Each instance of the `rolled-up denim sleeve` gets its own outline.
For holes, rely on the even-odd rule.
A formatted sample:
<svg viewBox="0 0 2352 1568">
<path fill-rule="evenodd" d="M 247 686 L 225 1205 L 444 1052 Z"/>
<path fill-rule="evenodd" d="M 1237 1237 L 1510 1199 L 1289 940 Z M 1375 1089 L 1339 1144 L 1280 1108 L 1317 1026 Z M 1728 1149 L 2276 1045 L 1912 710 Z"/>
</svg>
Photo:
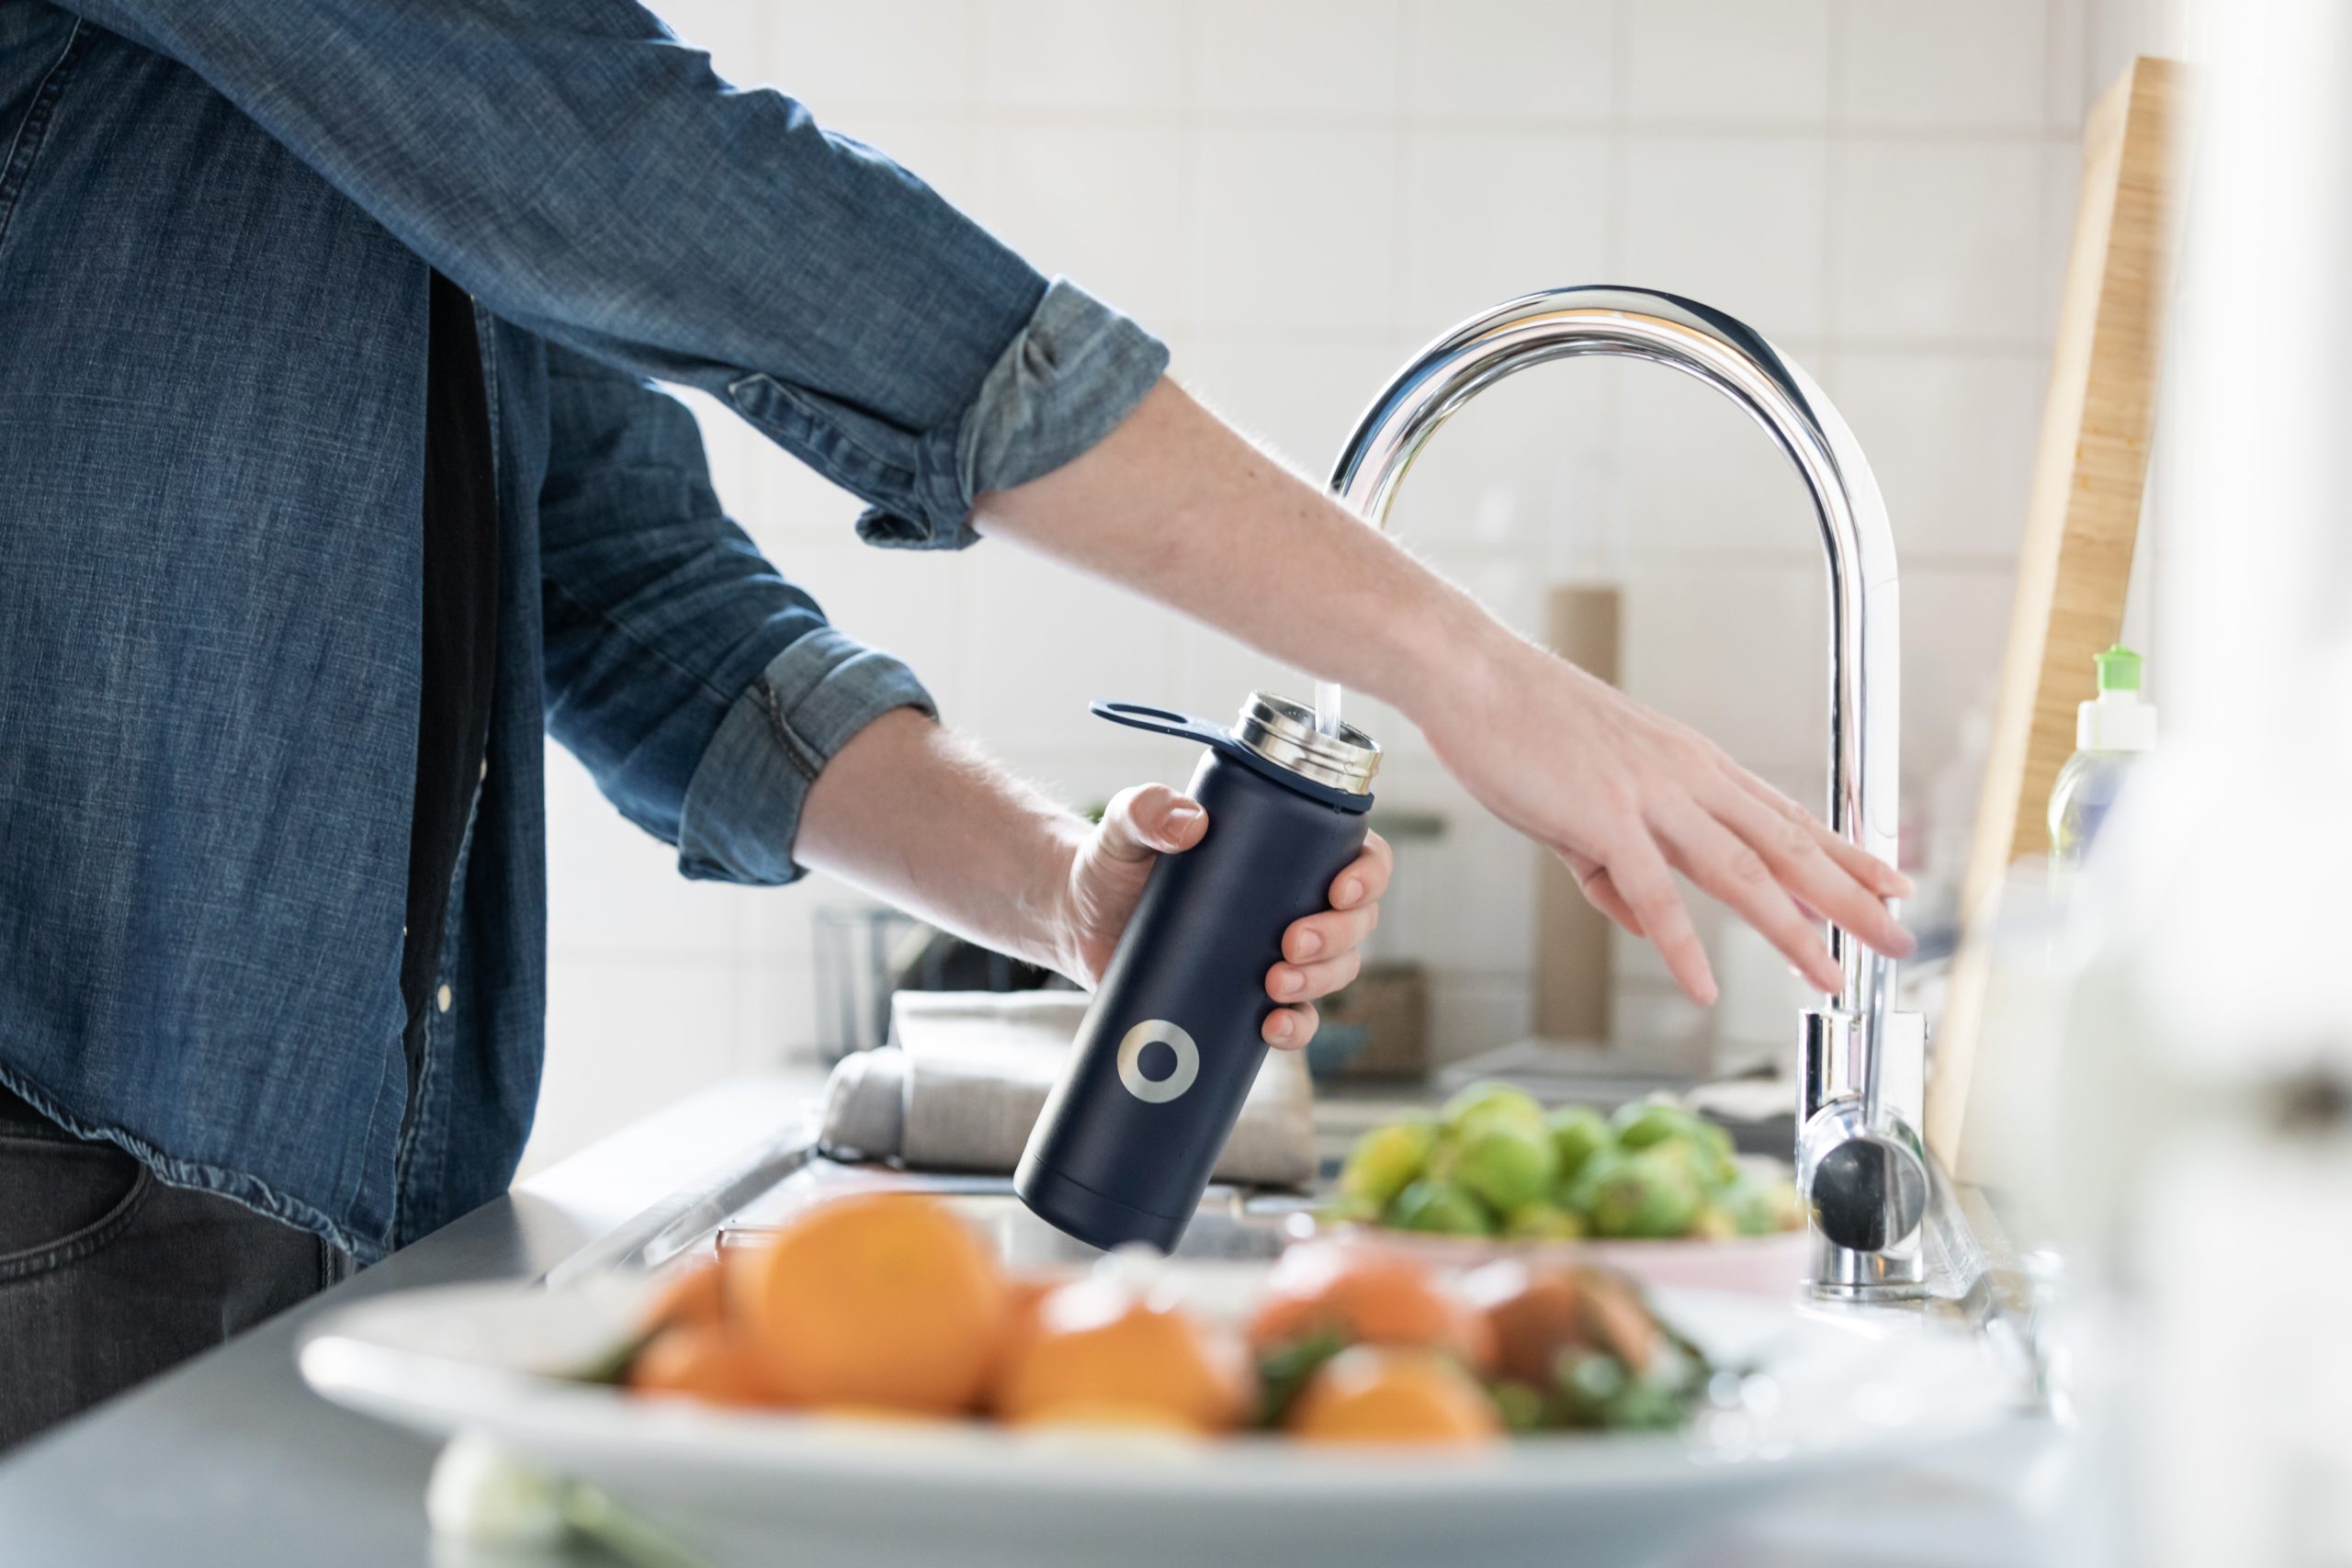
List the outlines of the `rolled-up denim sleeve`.
<svg viewBox="0 0 2352 1568">
<path fill-rule="evenodd" d="M 994 363 L 954 436 L 956 482 L 922 518 L 877 505 L 860 516 L 859 532 L 870 544 L 903 547 L 962 547 L 977 539 L 968 521 L 972 500 L 984 491 L 1007 489 L 1050 472 L 1092 446 L 1130 412 L 1163 372 L 1170 357 L 1160 342 L 1064 278 L 1051 282 L 1032 316 Z"/>
<path fill-rule="evenodd" d="M 876 716 L 903 705 L 936 714 L 931 697 L 905 664 L 831 627 L 812 597 L 783 578 L 718 506 L 694 419 L 673 397 L 582 355 L 548 348 L 549 454 L 540 497 L 545 716 L 548 731 L 584 762 L 603 792 L 630 820 L 678 848 L 680 870 L 687 876 L 774 885 L 801 874 L 792 852 L 808 788 L 830 759 Z"/>
<path fill-rule="evenodd" d="M 506 319 L 638 375 L 708 390 L 801 459 L 870 502 L 861 530 L 878 544 L 949 547 L 967 542 L 974 498 L 1044 474 L 1088 448 L 1136 403 L 1165 365 L 1165 349 L 1137 324 L 1069 283 L 1052 282 L 882 153 L 821 129 L 802 106 L 774 89 L 738 90 L 631 0 L 68 0 L 69 8 L 189 67 L 410 247 Z"/>
<path fill-rule="evenodd" d="M 905 664 L 829 628 L 798 639 L 777 655 L 728 710 L 700 758 L 685 795 L 678 840 L 681 870 L 690 877 L 762 884 L 786 884 L 803 874 L 792 852 L 808 789 L 830 759 L 871 720 L 896 707 L 914 707 L 936 716 L 930 696 Z"/>
</svg>

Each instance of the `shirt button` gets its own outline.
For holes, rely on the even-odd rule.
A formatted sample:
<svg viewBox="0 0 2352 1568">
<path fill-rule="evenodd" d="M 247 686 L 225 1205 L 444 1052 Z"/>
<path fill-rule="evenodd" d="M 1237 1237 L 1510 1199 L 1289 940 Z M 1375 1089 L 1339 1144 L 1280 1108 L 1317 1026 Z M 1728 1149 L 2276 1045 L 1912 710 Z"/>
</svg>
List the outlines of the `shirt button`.
<svg viewBox="0 0 2352 1568">
<path fill-rule="evenodd" d="M 488 769 L 487 761 L 485 758 L 481 763 L 478 778 L 481 780 L 486 780 Z"/>
<path fill-rule="evenodd" d="M 437 1008 L 440 1012 L 446 1013 L 449 1011 L 453 1003 L 453 995 L 451 987 L 444 983 L 438 989 L 436 998 Z"/>
</svg>

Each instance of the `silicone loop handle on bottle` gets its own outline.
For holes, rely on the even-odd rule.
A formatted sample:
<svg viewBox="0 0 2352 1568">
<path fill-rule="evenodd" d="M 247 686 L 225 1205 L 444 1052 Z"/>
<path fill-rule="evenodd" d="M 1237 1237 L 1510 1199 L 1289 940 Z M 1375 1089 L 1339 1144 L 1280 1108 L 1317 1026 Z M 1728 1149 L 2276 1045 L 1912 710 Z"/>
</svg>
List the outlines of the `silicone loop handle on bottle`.
<svg viewBox="0 0 2352 1568">
<path fill-rule="evenodd" d="M 1129 728 L 1190 739 L 1225 752 L 1238 748 L 1227 728 L 1194 716 L 1136 704 L 1099 699 L 1090 705 L 1090 712 L 1095 716 Z"/>
<path fill-rule="evenodd" d="M 1350 814 L 1365 813 L 1374 802 L 1371 794 L 1354 795 L 1306 778 L 1263 757 L 1240 742 L 1227 728 L 1192 716 L 1136 704 L 1097 699 L 1089 705 L 1091 714 L 1128 728 L 1195 741 L 1279 785 Z"/>
</svg>

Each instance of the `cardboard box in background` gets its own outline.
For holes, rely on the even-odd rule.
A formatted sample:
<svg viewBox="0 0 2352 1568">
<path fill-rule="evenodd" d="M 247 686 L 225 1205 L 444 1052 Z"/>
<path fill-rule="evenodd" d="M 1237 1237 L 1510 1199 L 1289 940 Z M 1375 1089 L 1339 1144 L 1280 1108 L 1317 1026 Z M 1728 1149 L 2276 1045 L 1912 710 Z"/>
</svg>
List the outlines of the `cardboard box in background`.
<svg viewBox="0 0 2352 1568">
<path fill-rule="evenodd" d="M 1534 1033 L 1546 1041 L 1605 1042 L 1610 1038 L 1611 926 L 1584 897 L 1570 869 L 1554 854 L 1533 848 L 1540 856 L 1536 916 Z M 1546 600 L 1546 642 L 1553 650 L 1611 685 L 1619 683 L 1621 592 L 1614 585 L 1587 584 L 1554 588 Z"/>
</svg>

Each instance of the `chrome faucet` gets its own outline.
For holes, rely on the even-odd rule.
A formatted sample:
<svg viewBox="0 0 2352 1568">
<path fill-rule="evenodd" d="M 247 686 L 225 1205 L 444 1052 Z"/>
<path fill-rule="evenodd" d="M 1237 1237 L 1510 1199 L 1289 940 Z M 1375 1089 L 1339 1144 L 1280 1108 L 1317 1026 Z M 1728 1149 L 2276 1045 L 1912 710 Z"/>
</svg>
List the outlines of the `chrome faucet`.
<svg viewBox="0 0 2352 1568">
<path fill-rule="evenodd" d="M 1347 443 L 1330 481 L 1334 491 L 1374 526 L 1384 526 L 1397 482 L 1423 444 L 1450 415 L 1498 379 L 1538 362 L 1591 355 L 1642 358 L 1690 375 L 1728 396 L 1761 425 L 1799 471 L 1814 499 L 1827 558 L 1830 599 L 1829 826 L 1873 854 L 1892 861 L 1897 823 L 1899 615 L 1896 568 L 1888 520 L 1876 482 L 1849 428 L 1809 377 L 1754 331 L 1722 312 L 1677 296 L 1639 288 L 1579 286 L 1511 299 L 1464 322 L 1420 352 L 1382 389 Z M 1833 926 L 1827 936 L 1844 981 L 1832 1004 L 1802 1014 L 1796 1168 L 1816 1241 L 1812 1285 L 1822 1295 L 1871 1298 L 1920 1293 L 1927 1275 L 1920 1232 L 1928 1200 L 1929 1168 L 1922 1140 L 1926 1035 L 1920 1015 L 1890 1013 L 1891 965 Z M 1329 682 L 1317 688 L 1319 721 L 1336 726 L 1342 694 Z"/>
</svg>

